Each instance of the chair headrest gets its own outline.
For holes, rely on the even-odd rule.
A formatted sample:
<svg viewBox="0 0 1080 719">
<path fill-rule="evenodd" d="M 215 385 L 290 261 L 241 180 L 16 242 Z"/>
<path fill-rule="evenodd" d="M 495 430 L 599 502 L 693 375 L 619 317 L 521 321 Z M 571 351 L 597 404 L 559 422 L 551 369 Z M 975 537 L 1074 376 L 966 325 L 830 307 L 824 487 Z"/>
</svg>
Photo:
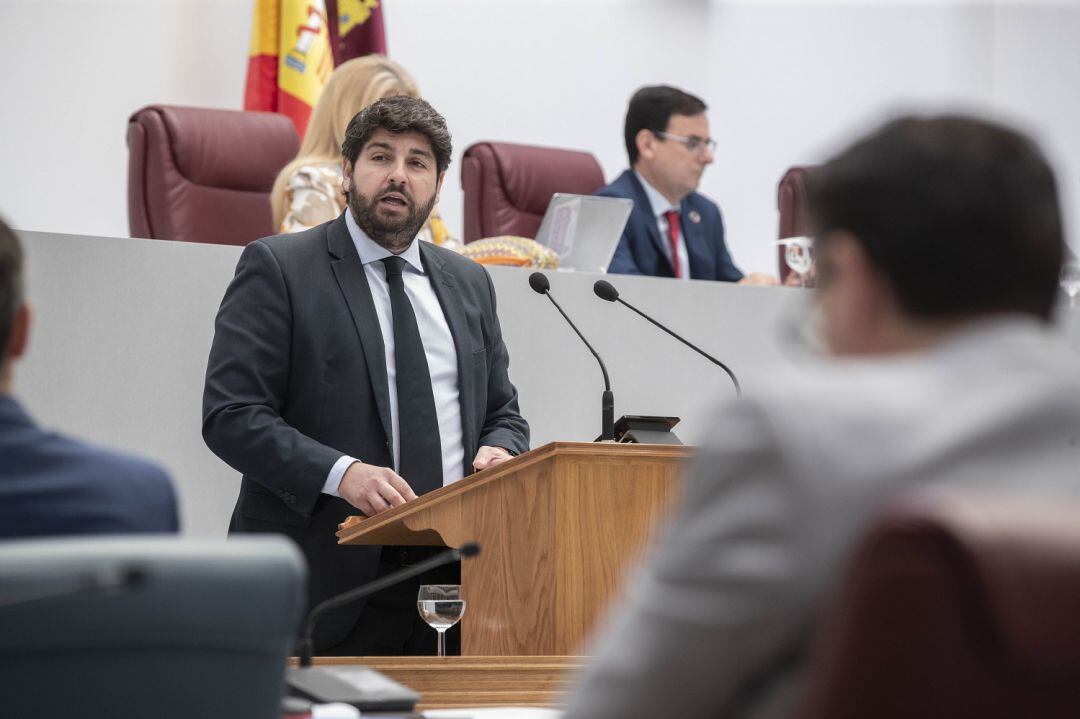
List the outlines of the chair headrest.
<svg viewBox="0 0 1080 719">
<path fill-rule="evenodd" d="M 269 192 L 277 172 L 297 154 L 299 143 L 292 121 L 280 114 L 159 105 L 142 108 L 131 116 L 130 122 L 142 125 L 150 136 L 161 135 L 170 147 L 176 167 L 186 179 L 198 185 L 262 192 Z"/>
</svg>

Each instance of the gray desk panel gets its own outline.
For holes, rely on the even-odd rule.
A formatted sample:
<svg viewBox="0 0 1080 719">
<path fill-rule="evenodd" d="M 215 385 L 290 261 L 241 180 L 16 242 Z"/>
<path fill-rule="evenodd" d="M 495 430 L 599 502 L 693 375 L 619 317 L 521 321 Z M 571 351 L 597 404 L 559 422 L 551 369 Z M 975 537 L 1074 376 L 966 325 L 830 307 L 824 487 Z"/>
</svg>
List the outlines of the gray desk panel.
<svg viewBox="0 0 1080 719">
<path fill-rule="evenodd" d="M 202 383 L 217 309 L 241 248 L 160 241 L 22 232 L 29 256 L 29 295 L 36 311 L 29 354 L 16 368 L 15 391 L 41 423 L 69 433 L 153 457 L 168 467 L 179 487 L 185 532 L 198 536 L 223 536 L 238 488 L 239 476 L 206 449 L 200 434 Z M 727 375 L 626 309 L 597 299 L 590 289 L 597 275 L 549 272 L 553 293 L 607 362 L 616 399 L 616 414 L 672 414 L 684 418 L 677 431 L 690 444 L 702 430 L 717 398 L 734 396 Z M 529 289 L 526 269 L 492 268 L 504 334 L 511 358 L 510 376 L 519 389 L 522 411 L 532 426 L 534 447 L 552 440 L 588 440 L 598 435 L 602 379 L 595 361 L 546 300 Z M 624 298 L 683 333 L 734 368 L 749 395 L 769 377 L 760 370 L 786 355 L 778 327 L 801 311 L 809 295 L 800 290 L 612 276 Z M 1075 346 L 1080 347 L 1080 312 L 1066 313 Z"/>
</svg>

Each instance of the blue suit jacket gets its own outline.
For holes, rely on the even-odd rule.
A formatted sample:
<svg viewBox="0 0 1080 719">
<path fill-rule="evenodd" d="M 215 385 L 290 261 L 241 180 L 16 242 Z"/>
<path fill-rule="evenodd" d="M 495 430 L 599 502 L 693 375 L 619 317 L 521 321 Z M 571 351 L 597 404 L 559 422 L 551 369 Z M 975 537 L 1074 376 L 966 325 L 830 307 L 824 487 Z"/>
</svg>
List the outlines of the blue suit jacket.
<svg viewBox="0 0 1080 719">
<path fill-rule="evenodd" d="M 643 186 L 632 170 L 626 170 L 613 182 L 595 193 L 599 196 L 629 198 L 635 203 L 618 246 L 608 269 L 610 273 L 648 275 L 662 277 L 674 277 L 674 270 L 665 248 L 669 246 L 666 237 L 662 237 Z M 734 282 L 742 279 L 743 273 L 734 265 L 724 240 L 724 227 L 718 206 L 695 191 L 681 201 L 681 235 L 687 246 L 691 278 Z"/>
<path fill-rule="evenodd" d="M 147 461 L 89 445 L 39 428 L 12 397 L 0 394 L 0 538 L 25 538 L 38 536 L 177 532 L 178 528 L 177 504 L 170 479 L 163 469 Z"/>
</svg>

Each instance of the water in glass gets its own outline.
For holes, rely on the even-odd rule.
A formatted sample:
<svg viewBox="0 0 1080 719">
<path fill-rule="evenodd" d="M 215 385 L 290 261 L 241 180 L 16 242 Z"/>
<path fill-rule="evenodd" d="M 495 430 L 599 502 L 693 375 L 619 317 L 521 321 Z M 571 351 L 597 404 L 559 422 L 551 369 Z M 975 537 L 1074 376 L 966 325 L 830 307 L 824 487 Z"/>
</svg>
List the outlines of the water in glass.
<svg viewBox="0 0 1080 719">
<path fill-rule="evenodd" d="M 420 616 L 438 632 L 438 657 L 446 656 L 445 637 L 445 632 L 459 621 L 463 615 L 466 607 L 466 601 L 462 595 L 460 585 L 421 585 L 418 595 L 417 605 Z"/>
<path fill-rule="evenodd" d="M 810 247 L 802 243 L 793 242 L 786 245 L 785 252 L 785 262 L 796 273 L 801 276 L 805 276 L 811 269 L 813 260 L 811 254 Z"/>
<path fill-rule="evenodd" d="M 464 612 L 466 604 L 465 600 L 420 600 L 417 605 L 421 616 L 429 625 L 438 630 L 445 630 L 451 627 L 459 621 Z"/>
<path fill-rule="evenodd" d="M 1060 283 L 1063 290 L 1069 298 L 1070 308 L 1076 308 L 1076 299 L 1080 291 L 1080 261 L 1075 260 L 1071 260 L 1066 262 L 1063 266 L 1060 279 Z"/>
</svg>

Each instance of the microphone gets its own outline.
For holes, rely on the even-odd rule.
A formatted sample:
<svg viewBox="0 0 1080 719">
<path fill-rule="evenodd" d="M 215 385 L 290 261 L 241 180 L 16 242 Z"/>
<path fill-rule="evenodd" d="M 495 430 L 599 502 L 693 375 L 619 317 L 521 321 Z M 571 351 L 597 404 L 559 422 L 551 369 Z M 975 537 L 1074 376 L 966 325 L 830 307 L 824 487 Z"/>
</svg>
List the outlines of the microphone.
<svg viewBox="0 0 1080 719">
<path fill-rule="evenodd" d="M 619 291 L 609 282 L 605 280 L 597 280 L 594 285 L 594 292 L 599 298 L 609 302 L 616 302 L 621 303 L 659 328 L 724 370 L 730 377 L 734 385 L 737 396 L 741 396 L 741 387 L 735 375 L 729 367 L 719 360 L 705 352 L 701 349 L 659 322 L 619 297 Z"/>
<path fill-rule="evenodd" d="M 602 429 L 599 441 L 614 441 L 614 400 L 607 371 L 603 361 L 599 355 L 577 327 L 570 319 L 550 293 L 550 284 L 547 276 L 539 272 L 535 272 L 530 275 L 529 280 L 530 287 L 536 292 L 547 296 L 552 303 L 597 360 L 603 375 L 605 387 L 602 397 Z"/>
<path fill-rule="evenodd" d="M 470 542 L 457 549 L 449 549 L 417 564 L 405 568 L 326 600 L 317 605 L 308 615 L 301 640 L 300 667 L 312 667 L 313 645 L 312 637 L 315 626 L 322 615 L 331 610 L 340 607 L 441 566 L 455 562 L 461 559 L 475 557 L 480 551 L 480 545 L 474 542 Z"/>
<path fill-rule="evenodd" d="M 363 712 L 374 711 L 410 712 L 420 697 L 415 692 L 372 669 L 360 666 L 336 666 L 312 668 L 313 647 L 312 634 L 316 623 L 325 612 L 365 597 L 436 568 L 464 558 L 476 556 L 480 551 L 480 545 L 472 541 L 457 549 L 449 549 L 415 565 L 405 568 L 321 602 L 308 615 L 301 640 L 300 668 L 289 668 L 285 673 L 290 695 L 320 703 L 340 702 L 352 705 Z"/>
</svg>

